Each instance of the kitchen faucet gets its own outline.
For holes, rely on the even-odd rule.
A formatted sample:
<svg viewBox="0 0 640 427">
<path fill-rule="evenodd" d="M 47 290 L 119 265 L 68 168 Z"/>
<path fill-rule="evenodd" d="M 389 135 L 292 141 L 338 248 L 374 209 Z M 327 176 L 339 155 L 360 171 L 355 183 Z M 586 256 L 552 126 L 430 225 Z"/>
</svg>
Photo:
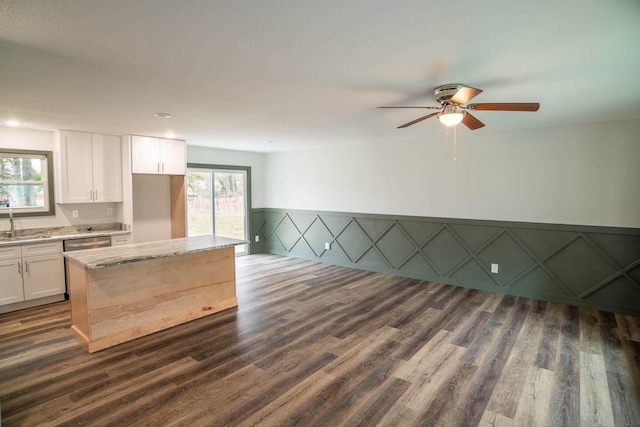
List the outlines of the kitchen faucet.
<svg viewBox="0 0 640 427">
<path fill-rule="evenodd" d="M 14 225 L 12 208 L 10 206 L 9 209 L 9 215 L 10 221 L 9 219 L 10 225 L 10 232 L 6 234 L 10 234 L 10 237 L 13 238 L 15 237 L 15 229 Z"/>
</svg>

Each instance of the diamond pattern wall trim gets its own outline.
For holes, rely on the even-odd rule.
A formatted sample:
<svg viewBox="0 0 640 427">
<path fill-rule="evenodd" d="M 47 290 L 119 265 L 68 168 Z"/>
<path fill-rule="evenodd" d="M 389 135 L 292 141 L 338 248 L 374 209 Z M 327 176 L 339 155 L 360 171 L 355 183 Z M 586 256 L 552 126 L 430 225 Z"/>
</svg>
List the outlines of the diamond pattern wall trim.
<svg viewBox="0 0 640 427">
<path fill-rule="evenodd" d="M 303 258 L 368 270 L 514 295 L 585 306 L 612 311 L 640 315 L 640 229 L 523 223 L 437 218 L 270 209 L 254 209 L 252 213 L 252 238 L 251 253 L 270 253 Z M 499 264 L 499 273 L 491 273 L 491 263 Z M 331 249 L 324 249 L 329 242 Z"/>
</svg>

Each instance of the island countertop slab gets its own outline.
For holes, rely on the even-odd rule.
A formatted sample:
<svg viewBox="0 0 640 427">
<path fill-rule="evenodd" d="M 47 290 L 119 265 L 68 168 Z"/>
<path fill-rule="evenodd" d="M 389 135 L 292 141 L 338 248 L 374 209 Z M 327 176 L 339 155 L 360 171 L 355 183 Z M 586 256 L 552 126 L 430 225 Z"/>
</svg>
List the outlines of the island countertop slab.
<svg viewBox="0 0 640 427">
<path fill-rule="evenodd" d="M 207 235 L 149 242 L 128 245 L 76 251 L 62 253 L 65 257 L 78 263 L 89 269 L 96 269 L 154 259 L 163 258 L 236 246 L 249 243 L 248 241 L 218 236 Z"/>
</svg>

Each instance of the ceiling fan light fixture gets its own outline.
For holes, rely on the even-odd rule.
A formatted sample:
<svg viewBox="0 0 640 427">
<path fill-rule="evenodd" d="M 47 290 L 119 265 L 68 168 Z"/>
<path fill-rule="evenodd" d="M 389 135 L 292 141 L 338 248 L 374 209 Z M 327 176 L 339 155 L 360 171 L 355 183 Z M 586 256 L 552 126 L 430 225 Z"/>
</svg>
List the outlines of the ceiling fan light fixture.
<svg viewBox="0 0 640 427">
<path fill-rule="evenodd" d="M 448 105 L 442 112 L 438 114 L 438 118 L 440 122 L 446 126 L 451 127 L 458 125 L 462 121 L 464 117 L 464 110 L 457 110 L 454 106 Z"/>
</svg>

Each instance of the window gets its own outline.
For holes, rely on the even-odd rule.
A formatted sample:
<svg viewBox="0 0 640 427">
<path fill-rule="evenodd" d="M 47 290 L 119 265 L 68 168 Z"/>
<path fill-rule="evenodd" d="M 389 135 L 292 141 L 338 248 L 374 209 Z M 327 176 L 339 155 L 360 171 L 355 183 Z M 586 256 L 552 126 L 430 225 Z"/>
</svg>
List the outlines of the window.
<svg viewBox="0 0 640 427">
<path fill-rule="evenodd" d="M 187 236 L 214 235 L 246 240 L 249 234 L 250 227 L 247 212 L 250 202 L 250 167 L 195 164 L 189 163 L 186 177 L 187 191 Z M 249 251 L 249 245 L 239 245 L 234 247 L 236 255 L 246 255 Z"/>
<path fill-rule="evenodd" d="M 0 216 L 7 217 L 11 208 L 14 215 L 20 216 L 54 215 L 55 207 L 53 200 L 53 178 L 52 151 L 17 150 L 0 148 Z"/>
</svg>

